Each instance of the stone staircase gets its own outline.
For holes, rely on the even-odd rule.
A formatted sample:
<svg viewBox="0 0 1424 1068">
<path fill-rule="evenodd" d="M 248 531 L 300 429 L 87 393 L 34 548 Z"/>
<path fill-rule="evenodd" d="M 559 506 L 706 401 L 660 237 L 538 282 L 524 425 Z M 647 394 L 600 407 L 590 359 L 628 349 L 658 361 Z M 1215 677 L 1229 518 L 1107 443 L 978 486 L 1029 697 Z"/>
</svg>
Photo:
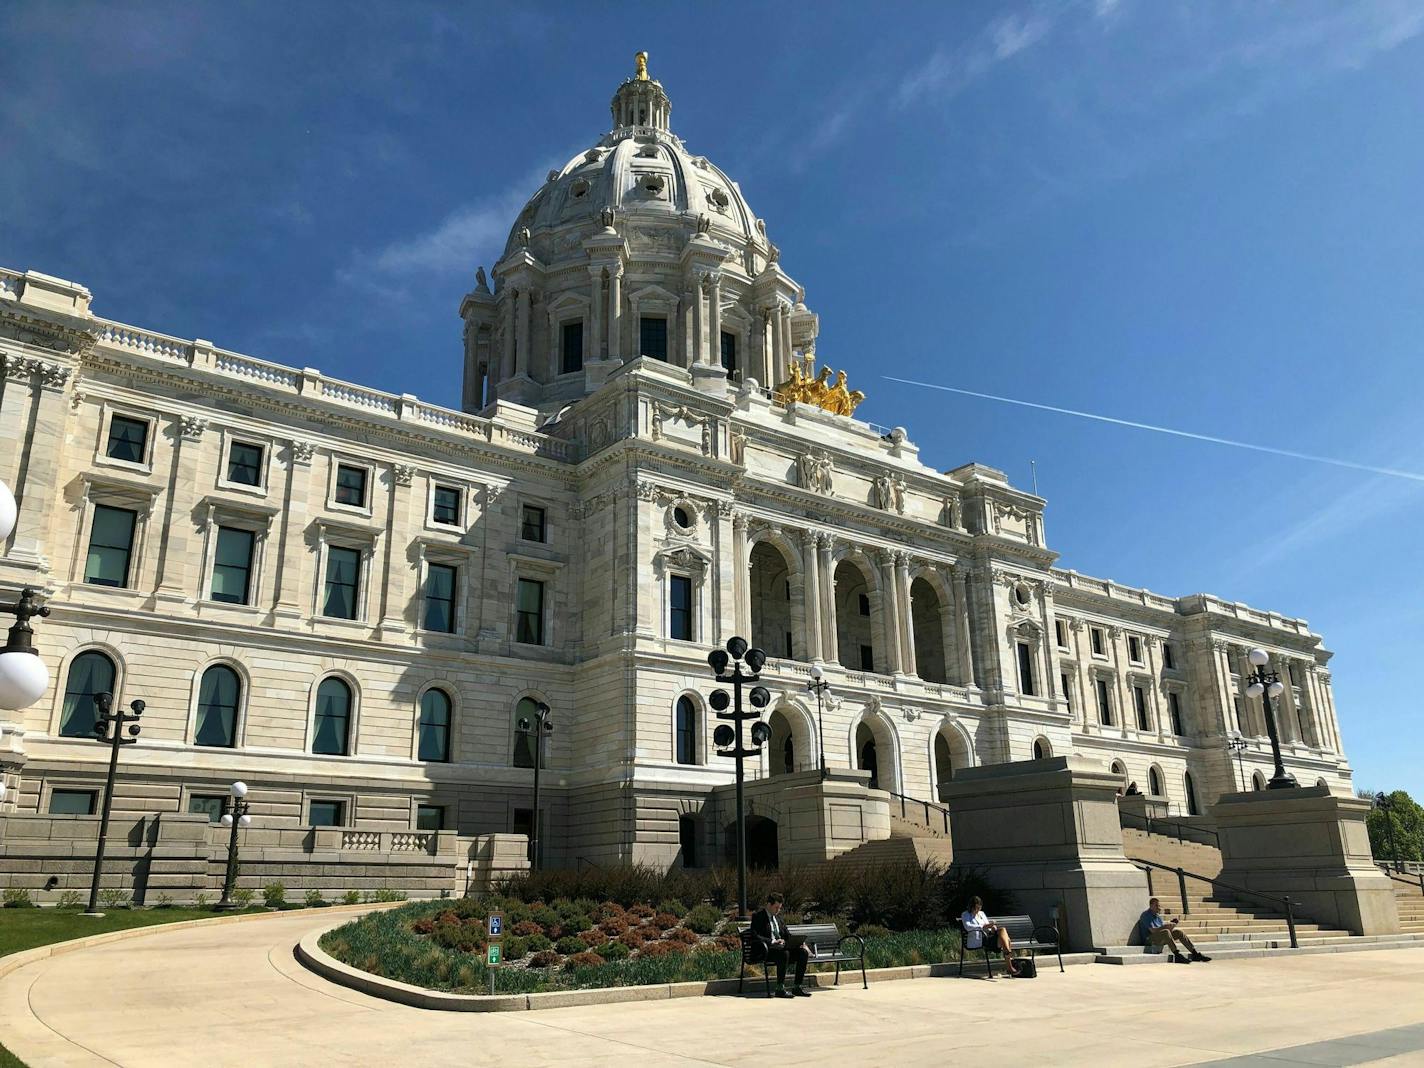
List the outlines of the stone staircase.
<svg viewBox="0 0 1424 1068">
<path fill-rule="evenodd" d="M 952 848 L 948 839 L 895 833 L 892 820 L 892 834 L 889 838 L 867 842 L 835 857 L 829 862 L 840 868 L 853 869 L 871 868 L 883 865 L 909 861 L 922 865 L 932 863 L 939 867 L 947 868 L 952 860 Z"/>
<path fill-rule="evenodd" d="M 1391 876 L 1397 903 L 1401 932 L 1424 936 L 1424 892 L 1416 881 L 1402 881 L 1405 877 Z"/>
</svg>

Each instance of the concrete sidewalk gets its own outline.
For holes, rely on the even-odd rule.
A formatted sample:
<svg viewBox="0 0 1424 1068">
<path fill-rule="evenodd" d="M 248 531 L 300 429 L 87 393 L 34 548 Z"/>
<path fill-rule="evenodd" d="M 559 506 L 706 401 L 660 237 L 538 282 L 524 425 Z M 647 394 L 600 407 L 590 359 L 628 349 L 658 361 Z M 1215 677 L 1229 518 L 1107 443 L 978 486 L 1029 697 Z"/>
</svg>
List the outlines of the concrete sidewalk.
<svg viewBox="0 0 1424 1068">
<path fill-rule="evenodd" d="M 1083 966 L 1061 973 L 1045 968 L 1037 981 L 930 979 L 848 987 L 793 1001 L 717 997 L 503 1014 L 437 1013 L 391 1004 L 325 982 L 296 964 L 291 949 L 301 934 L 329 919 L 307 915 L 279 916 L 248 924 L 165 932 L 51 958 L 21 969 L 0 982 L 0 1039 L 34 1068 L 75 1065 L 149 1066 L 446 1065 L 708 1065 L 809 1064 L 883 1066 L 1003 1063 L 1011 1046 L 1013 1061 L 1058 1065 L 1167 1065 L 1201 1063 L 1272 1052 L 1240 1064 L 1348 1064 L 1388 1057 L 1391 1064 L 1424 1064 L 1424 981 L 1424 950 L 1275 958 L 1147 969 Z"/>
</svg>

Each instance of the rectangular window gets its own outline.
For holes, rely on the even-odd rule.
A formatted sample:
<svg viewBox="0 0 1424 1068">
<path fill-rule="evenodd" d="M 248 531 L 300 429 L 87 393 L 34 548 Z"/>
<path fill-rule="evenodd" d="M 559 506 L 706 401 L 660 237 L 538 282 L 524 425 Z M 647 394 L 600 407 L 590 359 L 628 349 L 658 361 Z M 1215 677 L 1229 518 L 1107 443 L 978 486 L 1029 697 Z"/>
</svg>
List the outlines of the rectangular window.
<svg viewBox="0 0 1424 1068">
<path fill-rule="evenodd" d="M 869 645 L 860 645 L 860 664 L 861 670 L 868 672 L 874 672 L 874 664 L 873 647 Z"/>
<path fill-rule="evenodd" d="M 1099 628 L 1090 628 L 1091 649 L 1093 654 L 1097 656 L 1105 656 L 1105 643 L 1103 631 Z"/>
<path fill-rule="evenodd" d="M 367 483 L 368 473 L 365 468 L 346 464 L 339 464 L 337 469 L 335 493 L 336 503 L 365 509 L 367 502 Z"/>
<path fill-rule="evenodd" d="M 361 555 L 360 550 L 332 545 L 328 550 L 322 614 L 327 617 L 351 620 L 358 619 Z"/>
<path fill-rule="evenodd" d="M 95 505 L 85 575 L 85 583 L 115 587 L 126 587 L 128 583 L 130 564 L 137 513 L 129 510 L 100 505 Z"/>
<path fill-rule="evenodd" d="M 1100 724 L 1108 726 L 1113 726 L 1113 718 L 1108 686 L 1105 679 L 1099 678 L 1095 680 L 1095 686 Z"/>
<path fill-rule="evenodd" d="M 1017 642 L 1017 652 L 1020 692 L 1024 695 L 1032 696 L 1036 694 L 1033 667 L 1033 649 L 1027 642 Z"/>
<path fill-rule="evenodd" d="M 1240 696 L 1233 696 L 1233 710 L 1236 730 L 1244 735 L 1247 733 L 1244 726 L 1243 705 Z"/>
<path fill-rule="evenodd" d="M 445 811 L 445 806 L 421 804 L 417 806 L 416 825 L 416 830 L 423 831 L 439 831 L 444 829 Z"/>
<path fill-rule="evenodd" d="M 793 636 L 790 630 L 785 633 L 785 655 L 787 659 L 793 659 Z"/>
<path fill-rule="evenodd" d="M 1058 648 L 1068 648 L 1069 644 L 1068 635 L 1068 627 L 1066 621 L 1062 620 L 1055 620 L 1055 631 Z"/>
<path fill-rule="evenodd" d="M 1175 658 L 1171 642 L 1163 642 L 1163 666 L 1167 669 L 1175 669 Z"/>
<path fill-rule="evenodd" d="M 150 424 L 144 420 L 119 415 L 115 415 L 111 418 L 106 449 L 106 454 L 109 458 L 130 463 L 141 464 L 145 461 L 147 440 Z"/>
<path fill-rule="evenodd" d="M 315 827 L 344 827 L 345 802 L 337 800 L 314 800 L 309 802 L 309 825 Z"/>
<path fill-rule="evenodd" d="M 456 526 L 460 525 L 462 494 L 459 488 L 437 485 L 434 489 L 432 507 L 432 521 L 438 524 Z"/>
<path fill-rule="evenodd" d="M 1180 697 L 1179 693 L 1175 691 L 1169 691 L 1168 695 L 1169 711 L 1173 735 L 1180 736 L 1184 734 Z"/>
<path fill-rule="evenodd" d="M 56 815 L 93 815 L 96 809 L 97 791 L 91 790 L 55 789 L 50 795 L 49 814 Z"/>
<path fill-rule="evenodd" d="M 1297 663 L 1294 661 L 1287 661 L 1287 672 L 1290 684 L 1294 686 L 1300 686 Z"/>
<path fill-rule="evenodd" d="M 249 604 L 251 572 L 256 535 L 250 531 L 220 526 L 218 531 L 212 580 L 211 597 L 214 601 L 237 604 Z"/>
<path fill-rule="evenodd" d="M 1143 687 L 1139 685 L 1133 685 L 1134 703 L 1138 730 L 1146 731 L 1150 729 L 1150 724 L 1146 693 Z"/>
<path fill-rule="evenodd" d="M 1061 689 L 1065 703 L 1069 711 L 1073 711 L 1071 692 L 1069 677 L 1068 673 L 1061 673 L 1060 677 Z"/>
<path fill-rule="evenodd" d="M 721 364 L 726 372 L 729 379 L 734 378 L 738 369 L 737 364 L 737 340 L 736 335 L 722 330 L 720 337 L 720 344 Z"/>
<path fill-rule="evenodd" d="M 697 868 L 697 829 L 695 817 L 688 815 L 679 816 L 679 840 L 682 858 L 682 864 L 684 868 Z"/>
<path fill-rule="evenodd" d="M 532 836 L 533 826 L 533 809 L 517 808 L 513 810 L 512 831 L 516 834 L 523 834 L 528 837 Z M 539 844 L 539 860 L 541 867 L 545 850 L 544 845 L 545 835 L 541 833 Z M 541 812 L 541 830 L 547 827 L 547 809 Z M 533 859 L 533 841 L 529 845 L 529 858 Z"/>
<path fill-rule="evenodd" d="M 673 640 L 693 641 L 692 612 L 692 584 L 689 576 L 679 575 L 671 575 L 670 579 L 669 594 L 670 598 L 669 635 Z"/>
<path fill-rule="evenodd" d="M 659 317 L 641 317 L 640 322 L 640 355 L 657 359 L 666 362 L 668 357 L 667 344 L 667 319 Z"/>
<path fill-rule="evenodd" d="M 561 332 L 561 373 L 572 373 L 583 370 L 584 349 L 582 321 L 562 323 Z"/>
<path fill-rule="evenodd" d="M 432 563 L 427 566 L 425 590 L 425 605 L 424 630 L 453 633 L 456 625 L 455 594 L 457 583 L 457 567 Z"/>
<path fill-rule="evenodd" d="M 541 543 L 546 542 L 546 510 L 542 507 L 525 504 L 521 510 L 521 536 L 523 540 Z"/>
<path fill-rule="evenodd" d="M 190 794 L 187 813 L 205 815 L 210 823 L 218 823 L 221 818 L 226 800 L 224 795 L 214 795 Z"/>
<path fill-rule="evenodd" d="M 230 447 L 227 468 L 227 482 L 253 487 L 260 487 L 262 483 L 262 473 L 264 449 L 259 445 L 234 441 Z"/>
<path fill-rule="evenodd" d="M 1140 638 L 1130 635 L 1128 639 L 1129 660 L 1134 663 L 1142 663 L 1142 644 Z"/>
<path fill-rule="evenodd" d="M 517 580 L 516 603 L 516 641 L 525 644 L 544 645 L 543 611 L 544 605 L 544 582 L 521 578 Z"/>
</svg>

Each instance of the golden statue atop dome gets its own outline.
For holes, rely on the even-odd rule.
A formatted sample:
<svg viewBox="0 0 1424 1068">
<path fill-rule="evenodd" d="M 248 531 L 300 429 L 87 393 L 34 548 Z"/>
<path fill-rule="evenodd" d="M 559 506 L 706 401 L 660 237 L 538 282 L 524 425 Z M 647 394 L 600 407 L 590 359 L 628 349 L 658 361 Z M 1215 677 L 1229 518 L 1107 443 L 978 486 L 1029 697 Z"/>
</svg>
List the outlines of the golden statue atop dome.
<svg viewBox="0 0 1424 1068">
<path fill-rule="evenodd" d="M 792 358 L 789 379 L 777 386 L 774 392 L 776 401 L 782 404 L 800 403 L 814 405 L 834 414 L 850 416 L 865 398 L 864 392 L 846 388 L 846 371 L 834 372 L 835 380 L 831 382 L 832 370 L 826 366 L 816 373 L 814 352 L 808 352 L 804 356 Z"/>
<path fill-rule="evenodd" d="M 640 51 L 635 54 L 636 71 L 635 79 L 639 81 L 650 81 L 647 66 L 648 53 L 645 51 Z"/>
</svg>

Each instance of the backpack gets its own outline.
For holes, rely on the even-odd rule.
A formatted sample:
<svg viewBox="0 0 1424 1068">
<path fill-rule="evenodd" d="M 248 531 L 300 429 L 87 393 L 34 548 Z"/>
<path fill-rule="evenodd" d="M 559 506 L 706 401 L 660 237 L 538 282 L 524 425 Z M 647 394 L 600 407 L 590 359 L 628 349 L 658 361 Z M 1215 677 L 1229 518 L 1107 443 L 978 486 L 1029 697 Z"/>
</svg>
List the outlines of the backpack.
<svg viewBox="0 0 1424 1068">
<path fill-rule="evenodd" d="M 1014 961 L 1018 972 L 1018 978 L 1025 978 L 1029 979 L 1036 978 L 1036 962 L 1033 958 L 1029 957 Z"/>
</svg>

